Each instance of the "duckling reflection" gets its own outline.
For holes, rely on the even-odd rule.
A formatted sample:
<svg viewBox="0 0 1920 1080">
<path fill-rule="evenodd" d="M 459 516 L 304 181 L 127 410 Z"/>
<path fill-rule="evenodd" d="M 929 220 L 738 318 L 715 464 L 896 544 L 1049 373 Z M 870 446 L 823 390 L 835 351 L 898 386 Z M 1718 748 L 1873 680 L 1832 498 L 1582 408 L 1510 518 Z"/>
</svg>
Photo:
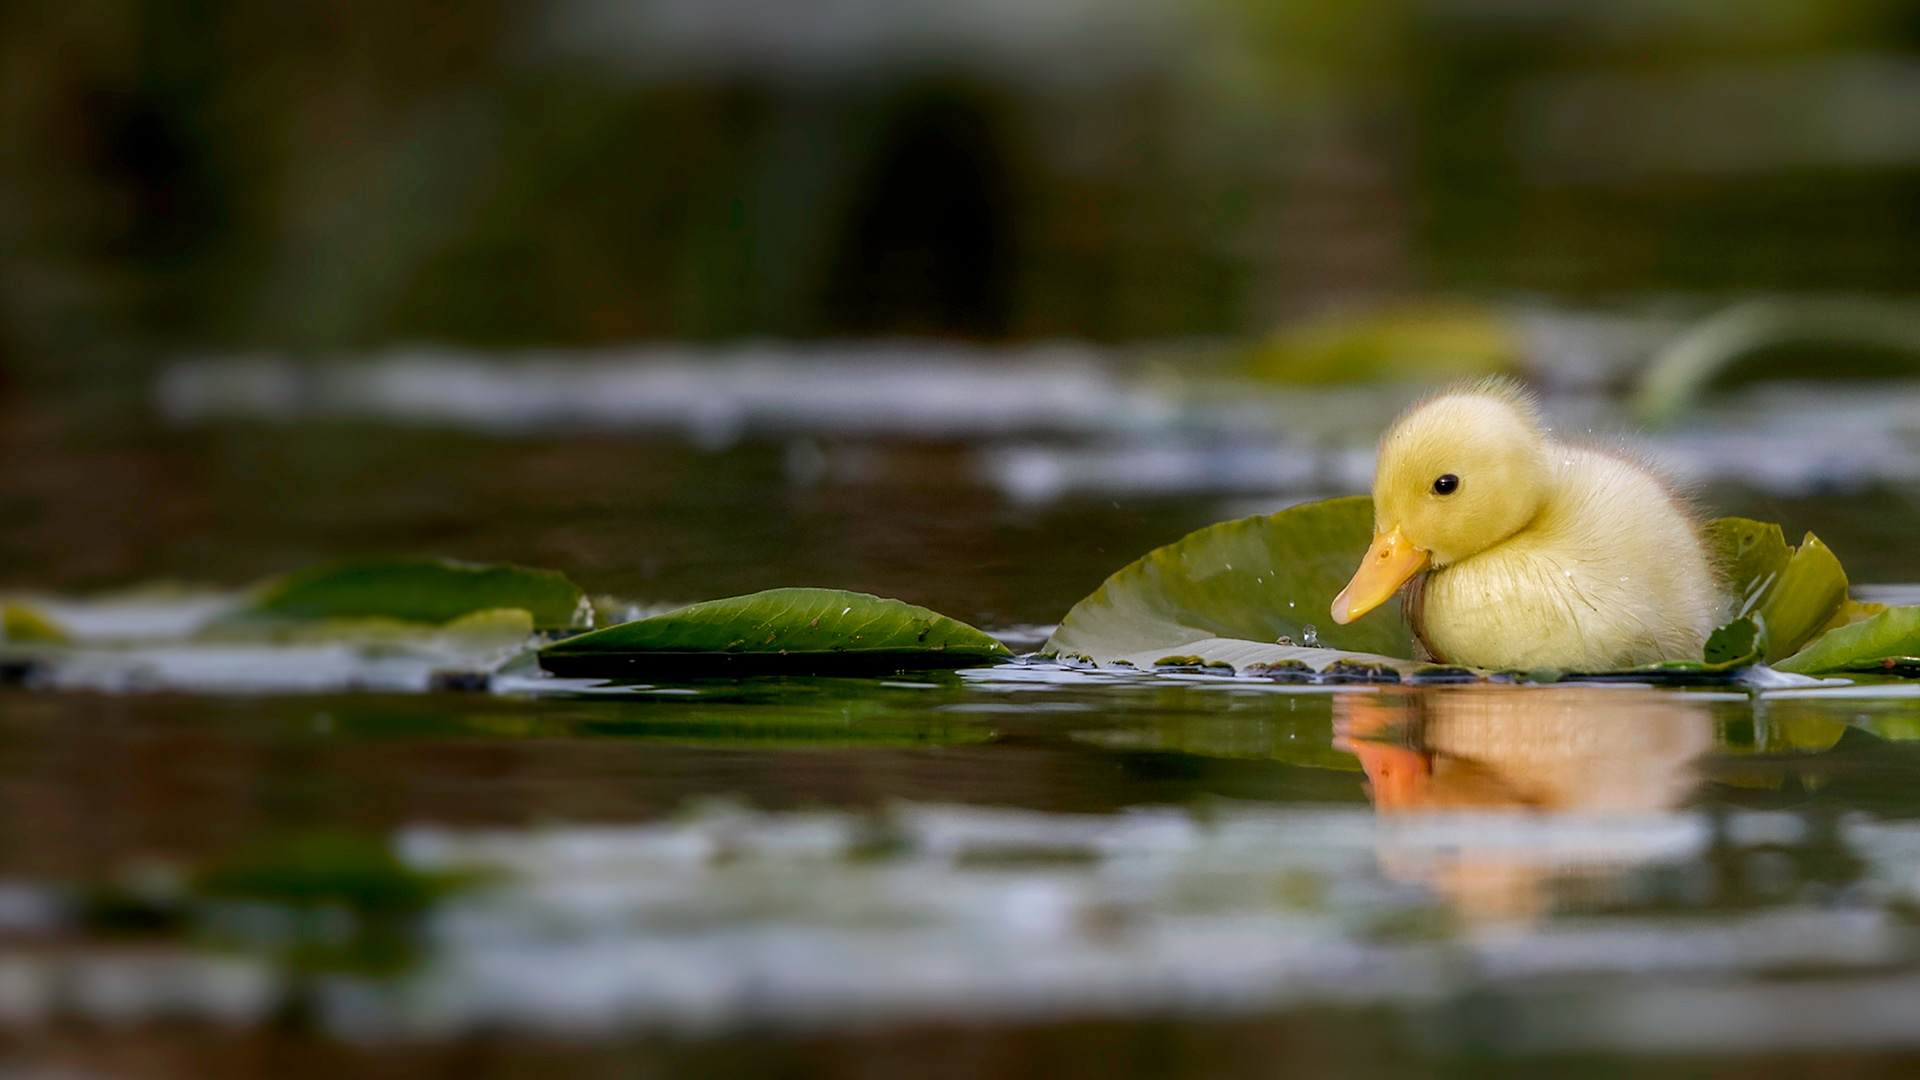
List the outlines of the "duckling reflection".
<svg viewBox="0 0 1920 1080">
<path fill-rule="evenodd" d="M 1570 841 L 1515 845 L 1490 816 L 1482 829 L 1458 815 L 1497 815 L 1542 820 L 1666 814 L 1686 800 L 1697 784 L 1695 764 L 1713 745 L 1713 722 L 1705 707 L 1680 695 L 1628 688 L 1487 686 L 1417 692 L 1343 695 L 1335 703 L 1336 744 L 1359 757 L 1376 811 L 1384 820 L 1443 814 L 1457 816 L 1443 846 L 1383 831 L 1378 854 L 1387 876 L 1433 886 L 1445 894 L 1462 920 L 1474 923 L 1533 920 L 1544 912 L 1558 883 L 1580 880 L 1595 886 L 1662 852 L 1609 842 L 1602 851 Z M 1504 837 L 1477 844 L 1476 835 Z"/>
</svg>

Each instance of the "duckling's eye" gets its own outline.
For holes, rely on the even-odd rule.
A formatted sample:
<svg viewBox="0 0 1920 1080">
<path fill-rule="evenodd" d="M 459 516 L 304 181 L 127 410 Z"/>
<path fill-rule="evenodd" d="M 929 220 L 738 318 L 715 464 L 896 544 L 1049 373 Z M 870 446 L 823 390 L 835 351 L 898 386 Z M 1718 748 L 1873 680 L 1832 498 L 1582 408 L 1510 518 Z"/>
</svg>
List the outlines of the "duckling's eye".
<svg viewBox="0 0 1920 1080">
<path fill-rule="evenodd" d="M 1432 491 L 1438 495 L 1450 495 L 1458 489 L 1460 479 L 1454 474 L 1443 474 L 1433 482 Z"/>
</svg>

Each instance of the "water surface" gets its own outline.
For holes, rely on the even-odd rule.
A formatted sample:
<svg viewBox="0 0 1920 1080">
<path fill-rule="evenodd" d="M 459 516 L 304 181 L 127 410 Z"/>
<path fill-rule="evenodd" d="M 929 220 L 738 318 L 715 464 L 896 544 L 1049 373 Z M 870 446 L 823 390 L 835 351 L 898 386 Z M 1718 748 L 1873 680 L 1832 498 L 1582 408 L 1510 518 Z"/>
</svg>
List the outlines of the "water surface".
<svg viewBox="0 0 1920 1080">
<path fill-rule="evenodd" d="M 123 651 L 110 663 L 0 692 L 0 1063 L 28 1075 L 829 1075 L 1392 1074 L 1497 1069 L 1575 1074 L 1867 1063 L 1916 1050 L 1920 941 L 1920 697 L 1904 682 L 1852 687 L 1301 687 L 1200 676 L 1107 676 L 1035 663 L 879 680 L 786 679 L 610 686 L 503 677 L 483 693 L 430 678 L 442 658 L 369 654 L 311 642 L 301 651 Z M 0 505 L 11 525 L 0 574 L 12 594 L 123 594 L 112 618 L 190 619 L 205 595 L 333 555 L 420 552 L 557 567 L 593 592 L 649 606 L 797 584 L 861 589 L 925 604 L 1033 647 L 1071 604 L 1131 558 L 1209 522 L 1354 489 L 1345 443 L 1312 443 L 1313 469 L 1240 481 L 1287 432 L 1189 424 L 1204 409 L 1120 432 L 1160 458 L 1126 457 L 1113 431 L 949 430 L 928 438 L 816 420 L 796 431 L 742 426 L 720 441 L 627 429 L 486 431 L 337 416 L 306 423 L 100 424 L 87 411 L 36 411 L 0 462 Z M 1865 588 L 1919 580 L 1917 488 L 1834 460 L 1829 478 L 1703 475 L 1702 504 L 1819 532 Z M 1124 489 L 1091 481 L 1023 495 L 999 469 L 1024 460 L 1162 463 L 1159 481 Z M 1705 420 L 1663 444 L 1718 462 L 1740 444 Z M 1828 418 L 1803 445 L 1829 445 L 1845 419 Z"/>
</svg>

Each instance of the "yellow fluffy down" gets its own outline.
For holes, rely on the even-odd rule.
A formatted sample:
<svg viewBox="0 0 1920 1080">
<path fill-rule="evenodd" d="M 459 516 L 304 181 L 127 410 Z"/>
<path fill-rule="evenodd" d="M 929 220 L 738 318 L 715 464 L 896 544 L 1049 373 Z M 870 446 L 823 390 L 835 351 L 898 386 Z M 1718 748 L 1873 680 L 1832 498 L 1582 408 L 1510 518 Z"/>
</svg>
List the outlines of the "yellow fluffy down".
<svg viewBox="0 0 1920 1080">
<path fill-rule="evenodd" d="M 1706 636 L 1721 621 L 1726 609 L 1694 525 L 1658 480 L 1632 463 L 1592 450 L 1547 443 L 1551 471 L 1547 496 L 1538 518 L 1500 544 L 1428 574 L 1416 620 L 1435 655 L 1450 662 L 1504 670 L 1543 667 L 1596 670 L 1676 659 L 1700 659 Z"/>
<path fill-rule="evenodd" d="M 1441 661 L 1487 668 L 1522 670 L 1541 667 L 1600 670 L 1674 659 L 1698 660 L 1710 630 L 1723 620 L 1728 608 L 1692 517 L 1653 472 L 1621 455 L 1555 441 L 1542 432 L 1527 398 L 1502 382 L 1453 391 L 1413 409 L 1385 436 L 1375 480 L 1376 527 L 1384 535 L 1395 528 L 1429 563 L 1409 598 L 1409 612 L 1425 646 Z"/>
</svg>

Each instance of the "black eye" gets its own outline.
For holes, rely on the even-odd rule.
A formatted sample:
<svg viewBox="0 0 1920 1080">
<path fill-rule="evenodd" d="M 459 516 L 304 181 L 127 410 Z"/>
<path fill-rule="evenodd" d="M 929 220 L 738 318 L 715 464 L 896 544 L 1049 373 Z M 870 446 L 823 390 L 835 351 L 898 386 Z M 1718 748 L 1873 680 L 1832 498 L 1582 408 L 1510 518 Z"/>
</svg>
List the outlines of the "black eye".
<svg viewBox="0 0 1920 1080">
<path fill-rule="evenodd" d="M 1453 474 L 1443 474 L 1433 482 L 1432 491 L 1438 495 L 1450 495 L 1459 488 L 1459 478 Z"/>
</svg>

